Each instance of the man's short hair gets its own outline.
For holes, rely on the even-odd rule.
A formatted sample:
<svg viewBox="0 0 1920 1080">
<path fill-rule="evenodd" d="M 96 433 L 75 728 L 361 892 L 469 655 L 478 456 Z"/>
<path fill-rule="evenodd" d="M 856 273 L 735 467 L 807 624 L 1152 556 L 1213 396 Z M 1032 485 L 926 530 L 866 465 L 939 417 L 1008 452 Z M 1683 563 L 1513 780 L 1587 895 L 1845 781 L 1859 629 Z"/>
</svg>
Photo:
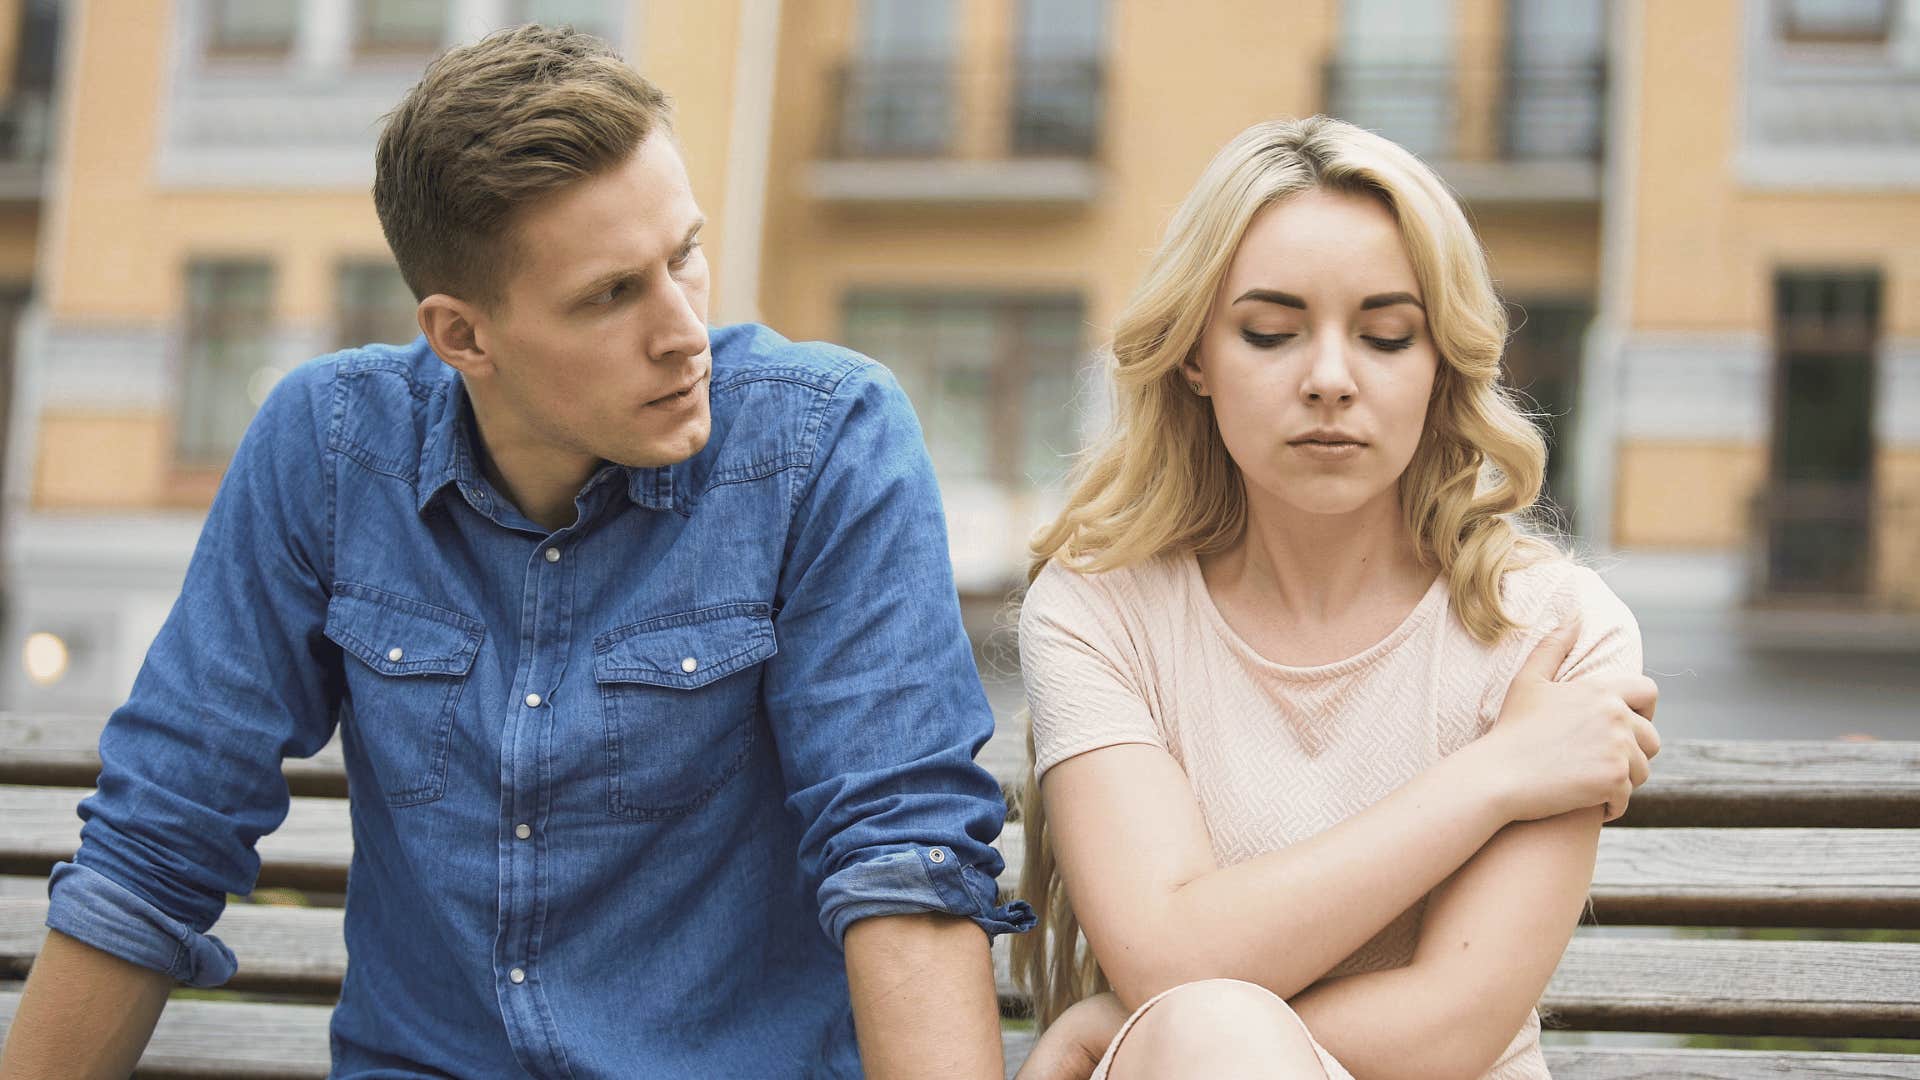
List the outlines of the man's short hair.
<svg viewBox="0 0 1920 1080">
<path fill-rule="evenodd" d="M 549 193 L 626 161 L 650 134 L 670 127 L 669 99 L 596 37 L 568 29 L 528 25 L 498 32 L 438 57 L 389 115 L 378 144 L 373 195 L 378 216 L 401 273 L 417 300 L 439 292 L 487 306 L 501 299 L 512 260 L 512 229 L 516 211 Z"/>
</svg>

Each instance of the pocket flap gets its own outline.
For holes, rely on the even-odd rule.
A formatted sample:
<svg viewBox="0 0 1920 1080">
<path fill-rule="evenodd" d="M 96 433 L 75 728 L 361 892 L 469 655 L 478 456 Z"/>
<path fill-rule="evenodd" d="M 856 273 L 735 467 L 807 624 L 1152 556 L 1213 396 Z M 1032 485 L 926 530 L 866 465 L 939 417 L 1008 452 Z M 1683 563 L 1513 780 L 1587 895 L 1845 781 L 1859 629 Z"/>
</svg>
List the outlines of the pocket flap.
<svg viewBox="0 0 1920 1080">
<path fill-rule="evenodd" d="M 762 603 L 741 603 L 713 607 L 642 621 L 602 634 L 595 641 L 595 677 L 599 683 L 636 683 L 669 688 L 694 689 L 765 660 L 777 653 L 769 605 Z"/>
<path fill-rule="evenodd" d="M 328 607 L 325 635 L 374 670 L 390 676 L 429 675 L 464 675 L 471 667 L 484 634 L 481 622 L 444 608 L 363 585 L 337 582 Z"/>
</svg>

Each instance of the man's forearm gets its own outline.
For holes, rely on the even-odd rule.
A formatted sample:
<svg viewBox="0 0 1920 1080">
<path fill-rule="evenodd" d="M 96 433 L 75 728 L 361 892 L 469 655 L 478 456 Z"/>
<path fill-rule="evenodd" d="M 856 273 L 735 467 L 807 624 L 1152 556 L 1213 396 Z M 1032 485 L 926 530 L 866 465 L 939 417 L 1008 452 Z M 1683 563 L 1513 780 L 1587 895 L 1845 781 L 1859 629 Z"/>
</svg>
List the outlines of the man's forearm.
<svg viewBox="0 0 1920 1080">
<path fill-rule="evenodd" d="M 845 934 L 845 955 L 857 1034 L 866 1075 L 874 1080 L 907 1080 L 911 1078 L 999 1078 L 1004 1076 L 997 1003 L 988 937 L 969 920 L 944 914 L 871 917 L 854 923 Z"/>
<path fill-rule="evenodd" d="M 4 1050 L 0 1052 L 0 1080 L 58 1078 L 124 1078 L 130 1074 L 146 1046 L 174 981 L 165 974 L 141 967 L 50 930 L 24 989 Z"/>
</svg>

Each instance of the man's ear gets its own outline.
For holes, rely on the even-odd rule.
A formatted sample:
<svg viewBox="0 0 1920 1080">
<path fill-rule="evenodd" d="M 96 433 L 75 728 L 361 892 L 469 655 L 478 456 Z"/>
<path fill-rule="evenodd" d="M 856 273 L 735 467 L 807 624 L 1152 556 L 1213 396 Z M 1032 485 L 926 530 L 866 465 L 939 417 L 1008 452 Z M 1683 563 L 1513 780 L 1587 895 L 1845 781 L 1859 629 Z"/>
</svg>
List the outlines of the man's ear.
<svg viewBox="0 0 1920 1080">
<path fill-rule="evenodd" d="M 421 300 L 416 312 L 417 320 L 435 354 L 468 378 L 483 377 L 492 373 L 494 366 L 491 357 L 483 346 L 479 330 L 483 317 L 472 304 L 443 293 L 436 293 Z"/>
</svg>

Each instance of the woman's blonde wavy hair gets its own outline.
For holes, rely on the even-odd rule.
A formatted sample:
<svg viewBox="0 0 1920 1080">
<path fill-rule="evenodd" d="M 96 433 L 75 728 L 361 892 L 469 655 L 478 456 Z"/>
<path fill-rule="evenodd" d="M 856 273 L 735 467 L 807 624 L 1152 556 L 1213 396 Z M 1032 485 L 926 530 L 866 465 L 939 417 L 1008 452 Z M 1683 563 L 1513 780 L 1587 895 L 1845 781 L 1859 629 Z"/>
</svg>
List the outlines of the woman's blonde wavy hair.
<svg viewBox="0 0 1920 1080">
<path fill-rule="evenodd" d="M 1239 540 L 1246 523 L 1246 491 L 1206 400 L 1190 392 L 1179 368 L 1197 348 L 1222 280 L 1251 221 L 1261 209 L 1303 192 L 1317 190 L 1377 197 L 1394 215 L 1416 274 L 1440 361 L 1420 443 L 1398 485 L 1402 513 L 1423 561 L 1447 577 L 1453 610 L 1476 639 L 1490 642 L 1515 627 L 1500 605 L 1500 580 L 1507 569 L 1556 554 L 1556 548 L 1522 530 L 1542 488 L 1546 449 L 1536 426 L 1498 376 L 1509 326 L 1479 242 L 1455 198 L 1431 169 L 1397 144 L 1340 120 L 1317 118 L 1259 123 L 1243 131 L 1215 157 L 1175 214 L 1140 286 L 1117 321 L 1110 353 L 1114 420 L 1076 466 L 1069 500 L 1057 520 L 1037 534 L 1031 546 L 1030 583 L 1052 559 L 1084 573 L 1134 565 L 1171 551 L 1218 552 Z M 1036 779 L 1028 730 L 1028 767 L 1019 802 L 1026 842 L 1021 890 L 1041 919 L 1033 931 L 1012 941 L 1014 971 L 1043 1029 L 1076 1000 L 1110 988 L 1082 937 L 1055 865 Z"/>
</svg>

